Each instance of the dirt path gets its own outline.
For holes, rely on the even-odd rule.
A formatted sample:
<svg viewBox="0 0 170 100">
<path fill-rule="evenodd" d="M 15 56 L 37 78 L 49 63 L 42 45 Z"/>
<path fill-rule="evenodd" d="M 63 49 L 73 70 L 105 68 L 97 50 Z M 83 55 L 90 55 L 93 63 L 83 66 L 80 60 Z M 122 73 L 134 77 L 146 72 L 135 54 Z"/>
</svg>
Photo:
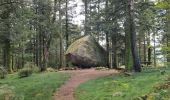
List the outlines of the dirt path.
<svg viewBox="0 0 170 100">
<path fill-rule="evenodd" d="M 62 86 L 61 87 L 54 95 L 54 99 L 57 100 L 74 100 L 74 90 L 82 83 L 88 80 L 94 79 L 98 77 L 101 77 L 114 74 L 118 72 L 114 70 L 102 70 L 88 69 L 84 69 L 86 70 L 81 70 L 69 71 L 65 71 L 63 72 L 71 73 L 72 75 L 70 79 Z"/>
</svg>

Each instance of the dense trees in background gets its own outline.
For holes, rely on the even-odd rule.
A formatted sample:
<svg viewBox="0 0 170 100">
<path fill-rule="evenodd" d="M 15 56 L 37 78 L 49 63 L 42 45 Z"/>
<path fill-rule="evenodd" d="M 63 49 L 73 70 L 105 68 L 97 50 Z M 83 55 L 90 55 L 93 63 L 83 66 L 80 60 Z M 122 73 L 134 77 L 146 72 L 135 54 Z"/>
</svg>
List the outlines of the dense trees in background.
<svg viewBox="0 0 170 100">
<path fill-rule="evenodd" d="M 161 24 L 163 28 L 162 37 L 163 35 L 162 40 L 162 49 L 166 59 L 165 59 L 168 64 L 170 64 L 170 53 L 169 55 L 170 51 L 170 40 L 169 42 L 170 36 L 170 7 L 169 3 L 170 5 L 170 0 L 163 0 L 157 4 L 156 8 L 159 9 L 159 17 L 162 17 L 161 22 L 162 22 Z"/>
<path fill-rule="evenodd" d="M 169 7 L 170 1 L 168 0 L 160 0 L 159 2 L 155 2 L 148 0 L 82 0 L 83 5 L 81 11 L 80 15 L 84 15 L 85 19 L 83 25 L 78 25 L 73 21 L 76 17 L 76 6 L 77 8 L 76 0 L 8 0 L 0 0 L 0 61 L 0 65 L 2 65 L 10 72 L 16 71 L 21 68 L 28 62 L 35 64 L 43 71 L 48 67 L 60 68 L 65 66 L 69 66 L 68 62 L 65 59 L 64 55 L 69 45 L 78 38 L 83 35 L 87 35 L 89 34 L 95 37 L 98 42 L 106 48 L 107 54 L 107 62 L 109 68 L 117 68 L 125 64 L 127 70 L 134 70 L 140 73 L 141 69 L 141 66 L 158 66 L 168 64 L 170 61 L 170 44 L 169 40 L 170 36 L 170 29 L 169 31 L 170 23 L 170 5 Z"/>
<path fill-rule="evenodd" d="M 47 66 L 53 66 L 51 67 L 60 66 L 64 66 L 64 51 L 66 50 L 65 46 L 68 46 L 70 42 L 74 40 L 68 40 L 69 36 L 73 38 L 73 34 L 74 35 L 81 32 L 79 32 L 79 27 L 72 22 L 72 18 L 74 13 L 73 9 L 76 5 L 68 5 L 69 1 L 72 1 L 70 0 L 65 1 L 63 0 L 56 0 L 52 1 L 50 0 L 46 0 L 42 2 L 42 0 L 38 0 L 28 1 L 24 0 L 12 1 L 13 0 L 6 1 L 2 0 L 0 3 L 1 3 L 0 10 L 0 23 L 1 29 L 0 28 L 1 45 L 1 65 L 3 65 L 10 72 L 15 71 L 20 68 L 24 68 L 23 67 L 26 62 L 31 62 L 35 64 L 40 67 L 41 71 L 45 70 Z M 64 39 L 66 36 L 66 40 Z"/>
<path fill-rule="evenodd" d="M 163 65 L 165 61 L 163 55 L 168 54 L 167 47 L 161 43 L 163 42 L 162 37 L 165 31 L 164 25 L 162 21 L 164 21 L 163 17 L 165 10 L 166 12 L 165 5 L 166 7 L 169 1 L 163 1 L 155 2 L 148 0 L 112 0 L 83 0 L 85 7 L 85 13 L 84 13 L 86 21 L 85 22 L 85 30 L 87 30 L 85 34 L 92 34 L 101 42 L 104 38 L 105 43 L 105 47 L 108 53 L 108 66 L 111 68 L 116 68 L 121 65 L 125 65 L 127 69 L 131 70 L 135 68 L 136 71 L 140 71 L 142 66 L 157 66 L 157 62 L 160 61 L 158 66 Z M 162 5 L 163 7 L 159 7 Z M 165 13 L 168 14 L 168 12 Z"/>
</svg>

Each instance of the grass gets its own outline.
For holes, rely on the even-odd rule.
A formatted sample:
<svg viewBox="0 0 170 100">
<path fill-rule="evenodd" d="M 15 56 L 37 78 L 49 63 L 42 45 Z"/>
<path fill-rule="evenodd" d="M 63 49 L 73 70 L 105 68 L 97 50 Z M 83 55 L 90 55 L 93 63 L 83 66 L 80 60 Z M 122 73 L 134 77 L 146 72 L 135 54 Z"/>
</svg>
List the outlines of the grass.
<svg viewBox="0 0 170 100">
<path fill-rule="evenodd" d="M 5 99 L 3 97 L 5 95 L 9 96 L 10 97 L 14 97 L 14 100 L 52 100 L 52 95 L 56 90 L 58 88 L 69 78 L 69 76 L 68 74 L 53 72 L 50 72 L 46 73 L 34 74 L 29 77 L 23 78 L 18 78 L 18 74 L 7 75 L 9 76 L 6 79 L 0 80 L 0 100 L 1 100 Z M 3 93 L 3 96 L 2 95 Z"/>
<path fill-rule="evenodd" d="M 110 76 L 96 79 L 95 80 L 91 80 L 87 82 L 80 85 L 77 89 L 75 93 L 75 96 L 76 100 L 143 100 L 141 97 L 147 97 L 147 99 L 143 99 L 146 100 L 170 100 L 167 98 L 170 98 L 170 83 L 167 88 L 155 90 L 157 89 L 154 87 L 158 86 L 161 87 L 160 83 L 161 84 L 164 83 L 166 78 L 169 77 L 170 73 L 170 70 L 167 70 L 165 74 L 163 75 L 162 76 L 160 71 L 149 71 L 151 72 L 146 71 L 139 73 L 135 73 L 134 75 L 130 76 L 126 76 L 123 74 L 118 75 L 114 76 Z M 157 96 L 159 96 L 158 98 L 154 98 Z M 161 92 L 164 91 L 164 93 Z M 156 95 L 155 97 L 153 96 Z"/>
</svg>

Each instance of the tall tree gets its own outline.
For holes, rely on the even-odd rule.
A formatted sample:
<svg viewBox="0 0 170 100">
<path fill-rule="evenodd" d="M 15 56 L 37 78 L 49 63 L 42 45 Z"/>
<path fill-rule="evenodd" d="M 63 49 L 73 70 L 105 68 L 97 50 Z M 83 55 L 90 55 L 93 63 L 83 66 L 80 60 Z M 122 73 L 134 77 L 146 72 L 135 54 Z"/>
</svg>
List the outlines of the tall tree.
<svg viewBox="0 0 170 100">
<path fill-rule="evenodd" d="M 129 25 L 130 40 L 131 42 L 131 50 L 133 59 L 133 63 L 134 69 L 136 72 L 140 72 L 141 71 L 140 60 L 138 54 L 136 42 L 136 34 L 135 30 L 134 15 L 134 0 L 127 0 L 127 14 L 128 16 L 127 17 Z"/>
</svg>

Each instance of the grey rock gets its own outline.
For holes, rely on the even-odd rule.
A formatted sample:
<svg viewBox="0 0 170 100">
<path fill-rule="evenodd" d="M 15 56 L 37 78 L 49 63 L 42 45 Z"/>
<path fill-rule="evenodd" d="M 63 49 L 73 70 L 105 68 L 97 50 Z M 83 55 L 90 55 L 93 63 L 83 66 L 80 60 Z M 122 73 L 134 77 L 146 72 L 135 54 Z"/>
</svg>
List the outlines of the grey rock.
<svg viewBox="0 0 170 100">
<path fill-rule="evenodd" d="M 106 66 L 106 52 L 102 46 L 100 46 L 98 42 L 96 42 L 95 38 L 93 36 L 89 35 L 85 36 L 77 40 L 71 44 L 66 52 L 66 57 L 67 61 L 75 66 L 87 68 L 88 67 L 102 66 Z"/>
</svg>

